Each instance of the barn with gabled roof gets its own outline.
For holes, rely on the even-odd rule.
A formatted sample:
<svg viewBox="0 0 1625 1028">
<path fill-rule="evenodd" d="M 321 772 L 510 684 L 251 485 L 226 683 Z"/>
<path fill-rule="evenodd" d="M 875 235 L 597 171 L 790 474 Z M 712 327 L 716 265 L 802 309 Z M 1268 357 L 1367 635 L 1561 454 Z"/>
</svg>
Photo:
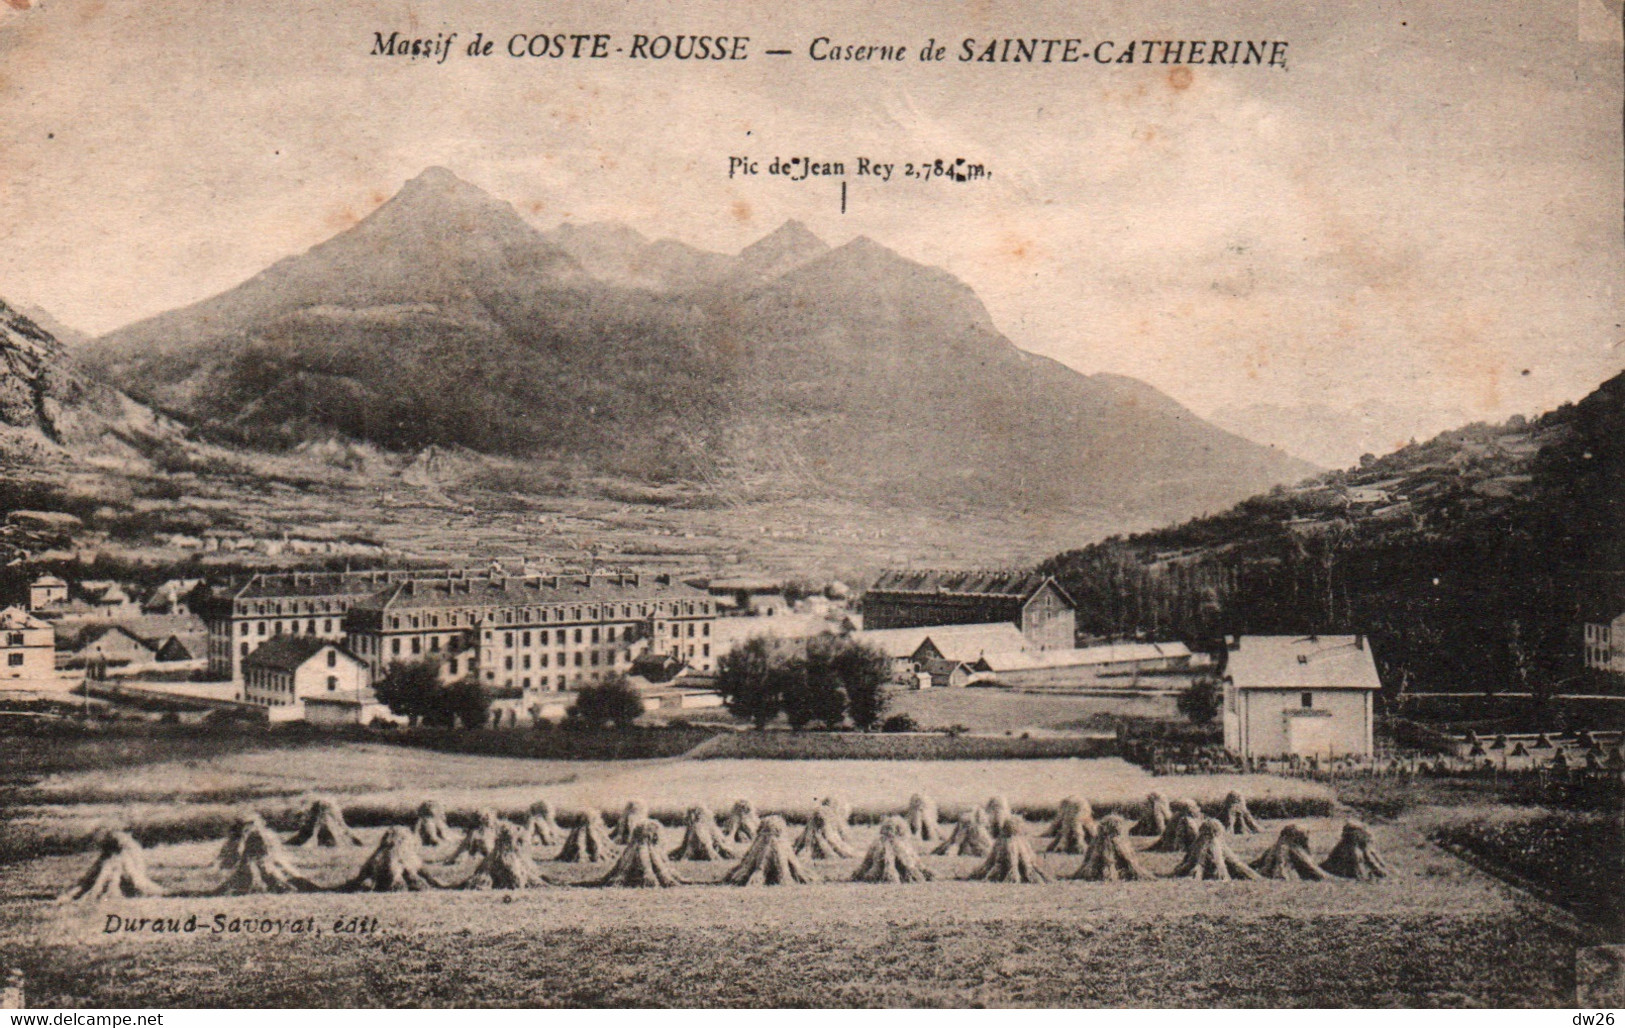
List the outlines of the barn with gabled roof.
<svg viewBox="0 0 1625 1028">
<path fill-rule="evenodd" d="M 864 629 L 868 630 L 1007 622 L 1016 625 L 1031 648 L 1041 650 L 1073 648 L 1076 635 L 1075 602 L 1052 577 L 1030 570 L 891 570 L 883 571 L 863 597 Z"/>
</svg>

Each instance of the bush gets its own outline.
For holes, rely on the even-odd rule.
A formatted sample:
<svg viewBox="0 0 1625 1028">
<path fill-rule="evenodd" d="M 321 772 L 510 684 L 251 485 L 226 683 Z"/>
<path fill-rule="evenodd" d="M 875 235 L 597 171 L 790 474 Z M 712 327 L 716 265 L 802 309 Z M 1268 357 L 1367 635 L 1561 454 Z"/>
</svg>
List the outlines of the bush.
<svg viewBox="0 0 1625 1028">
<path fill-rule="evenodd" d="M 905 713 L 901 713 L 887 717 L 881 725 L 882 733 L 911 733 L 920 731 L 920 727 L 913 717 Z"/>
<path fill-rule="evenodd" d="M 1477 819 L 1439 829 L 1435 838 L 1446 846 L 1468 852 L 1475 857 L 1602 928 L 1613 942 L 1625 937 L 1625 899 L 1619 890 L 1619 825 L 1615 814 L 1565 812 L 1529 818 Z"/>
<path fill-rule="evenodd" d="M 1198 675 L 1188 688 L 1179 694 L 1176 701 L 1179 711 L 1194 724 L 1203 725 L 1210 723 L 1219 714 L 1223 701 L 1223 692 L 1218 682 L 1208 675 Z"/>
<path fill-rule="evenodd" d="M 577 694 L 575 702 L 566 711 L 566 724 L 573 722 L 595 728 L 602 728 L 611 724 L 622 731 L 631 728 L 644 711 L 641 695 L 620 673 L 610 675 L 601 685 L 583 687 Z"/>
</svg>

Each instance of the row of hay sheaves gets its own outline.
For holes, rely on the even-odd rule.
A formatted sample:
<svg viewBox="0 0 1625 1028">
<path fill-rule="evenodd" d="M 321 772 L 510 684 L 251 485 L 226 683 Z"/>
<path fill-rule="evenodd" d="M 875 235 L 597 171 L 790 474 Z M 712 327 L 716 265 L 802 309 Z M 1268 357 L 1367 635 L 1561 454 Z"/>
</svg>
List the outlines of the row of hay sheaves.
<svg viewBox="0 0 1625 1028">
<path fill-rule="evenodd" d="M 613 863 L 606 874 L 581 886 L 666 887 L 690 884 L 672 865 L 673 861 L 738 860 L 720 882 L 740 886 L 810 883 L 824 880 L 810 862 L 857 856 L 848 806 L 831 797 L 817 804 L 796 838 L 782 815 L 759 816 L 749 801 L 739 800 L 721 824 L 705 805 L 688 808 L 680 844 L 668 851 L 662 843 L 662 827 L 639 801 L 630 802 L 612 831 L 598 810 L 589 810 L 566 832 L 549 801 L 536 802 L 521 823 L 483 809 L 451 854 L 436 863 L 446 868 L 469 856 L 478 860 L 472 874 L 455 888 L 508 890 L 564 884 L 545 874 L 537 862 Z M 1096 819 L 1088 801 L 1069 796 L 1040 836 L 1050 853 L 1082 854 L 1083 862 L 1069 878 L 1088 882 L 1159 878 L 1141 860 L 1142 851 L 1184 855 L 1170 877 L 1198 879 L 1368 879 L 1389 874 L 1364 825 L 1350 820 L 1325 860 L 1315 861 L 1307 834 L 1299 824 L 1283 825 L 1275 842 L 1257 859 L 1247 863 L 1225 842 L 1228 835 L 1262 831 L 1241 794 L 1230 793 L 1218 818 L 1205 816 L 1194 800 L 1169 801 L 1152 792 L 1135 822 L 1115 814 Z M 967 880 L 1026 883 L 1053 880 L 1038 856 L 1028 823 L 1000 796 L 967 811 L 946 831 L 931 798 L 916 793 L 903 816 L 887 816 L 850 880 L 860 882 L 911 883 L 937 879 L 921 855 L 984 857 Z M 215 863 L 226 873 L 213 895 L 324 891 L 295 865 L 288 848 L 364 846 L 335 801 L 321 797 L 312 803 L 298 831 L 285 842 L 257 813 L 241 817 L 223 843 Z M 424 858 L 423 848 L 447 845 L 454 833 L 442 804 L 431 800 L 421 805 L 415 824 L 390 826 L 357 872 L 339 891 L 384 892 L 453 888 Z M 107 832 L 95 864 L 62 899 L 77 900 L 164 895 L 147 871 L 143 849 L 129 832 Z M 1135 836 L 1153 840 L 1142 849 L 1132 840 Z M 560 846 L 550 859 L 542 852 Z"/>
</svg>

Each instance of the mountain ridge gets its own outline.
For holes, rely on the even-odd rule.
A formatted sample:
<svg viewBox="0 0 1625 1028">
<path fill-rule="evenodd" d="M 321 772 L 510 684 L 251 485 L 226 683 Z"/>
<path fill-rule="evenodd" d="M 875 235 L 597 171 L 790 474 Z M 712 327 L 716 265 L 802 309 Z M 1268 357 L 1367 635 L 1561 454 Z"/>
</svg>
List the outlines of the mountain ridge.
<svg viewBox="0 0 1625 1028">
<path fill-rule="evenodd" d="M 333 434 L 401 450 L 444 444 L 556 462 L 648 482 L 701 481 L 731 495 L 813 495 L 830 491 L 950 505 L 1107 510 L 1175 517 L 1197 513 L 1314 468 L 1206 424 L 1170 398 L 1079 373 L 1022 351 L 1000 333 L 972 288 L 941 269 L 914 262 L 863 236 L 833 248 L 793 219 L 731 257 L 644 236 L 614 222 L 536 230 L 514 208 L 441 169 L 428 169 L 356 225 L 214 297 L 110 333 L 83 348 L 87 362 L 137 395 L 239 445 L 280 448 Z"/>
</svg>

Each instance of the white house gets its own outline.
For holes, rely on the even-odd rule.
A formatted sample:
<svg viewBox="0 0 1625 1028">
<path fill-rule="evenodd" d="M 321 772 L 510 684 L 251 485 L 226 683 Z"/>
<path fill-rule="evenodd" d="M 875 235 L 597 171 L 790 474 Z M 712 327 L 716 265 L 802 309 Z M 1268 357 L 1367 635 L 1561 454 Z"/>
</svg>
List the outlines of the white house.
<svg viewBox="0 0 1625 1028">
<path fill-rule="evenodd" d="M 1587 621 L 1584 626 L 1584 646 L 1585 664 L 1587 668 L 1625 675 L 1625 611 L 1610 620 Z"/>
<path fill-rule="evenodd" d="M 278 635 L 262 644 L 243 659 L 243 700 L 266 708 L 271 721 L 299 720 L 306 717 L 305 701 L 310 698 L 329 699 L 348 699 L 361 703 L 371 697 L 371 675 L 367 664 L 339 644 L 308 635 Z"/>
<path fill-rule="evenodd" d="M 1370 756 L 1373 752 L 1374 700 L 1380 684 L 1372 655 L 1362 636 L 1240 636 L 1228 658 L 1224 680 L 1223 724 L 1225 748 L 1243 757 L 1260 758 L 1292 756 Z"/>
<path fill-rule="evenodd" d="M 50 625 L 16 606 L 0 609 L 0 690 L 14 689 L 23 690 L 60 689 L 63 683 L 55 671 L 54 631 Z"/>
<path fill-rule="evenodd" d="M 34 580 L 30 586 L 28 607 L 32 612 L 65 605 L 69 598 L 69 588 L 67 582 L 56 576 L 49 574 L 43 574 Z"/>
</svg>

